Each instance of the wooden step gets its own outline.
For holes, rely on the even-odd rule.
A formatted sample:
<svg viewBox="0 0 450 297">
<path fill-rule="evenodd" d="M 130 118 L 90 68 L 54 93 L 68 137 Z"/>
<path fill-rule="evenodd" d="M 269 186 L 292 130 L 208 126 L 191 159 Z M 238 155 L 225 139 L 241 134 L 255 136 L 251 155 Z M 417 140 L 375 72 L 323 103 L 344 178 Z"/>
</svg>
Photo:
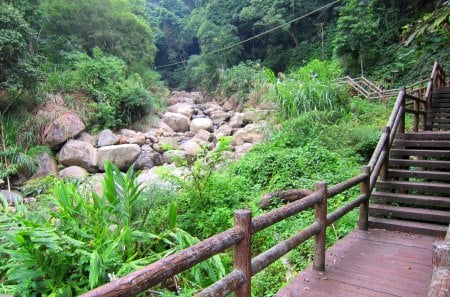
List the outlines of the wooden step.
<svg viewBox="0 0 450 297">
<path fill-rule="evenodd" d="M 450 197 L 449 197 L 418 195 L 399 193 L 377 192 L 371 193 L 371 201 L 378 204 L 393 203 L 391 202 L 410 205 L 424 206 L 431 207 L 437 207 L 441 208 L 450 209 Z"/>
<path fill-rule="evenodd" d="M 389 178 L 396 177 L 411 178 L 422 179 L 431 180 L 446 181 L 450 181 L 450 172 L 440 171 L 413 170 L 394 169 L 390 169 L 389 168 L 388 173 Z"/>
<path fill-rule="evenodd" d="M 450 133 L 437 131 L 420 131 L 422 132 L 410 133 L 398 134 L 397 136 L 400 140 L 400 138 L 408 140 L 413 140 L 411 139 L 420 140 L 432 140 L 430 139 L 439 140 L 450 140 Z M 450 112 L 449 115 L 450 117 Z"/>
<path fill-rule="evenodd" d="M 394 206 L 382 204 L 370 204 L 369 209 L 369 215 L 377 217 L 381 216 L 385 217 L 405 219 L 416 221 L 424 221 L 438 223 L 443 223 L 448 225 L 450 222 L 450 211 L 446 210 L 438 210 L 422 208 L 407 207 L 401 206 Z"/>
<path fill-rule="evenodd" d="M 390 156 L 396 156 L 394 157 L 403 156 L 411 156 L 430 157 L 435 157 L 450 158 L 450 150 L 431 150 L 411 149 L 400 149 L 394 148 L 390 150 Z"/>
<path fill-rule="evenodd" d="M 450 103 L 446 102 L 432 102 L 431 109 L 450 108 Z"/>
<path fill-rule="evenodd" d="M 407 140 L 397 139 L 399 140 L 395 140 L 394 145 L 397 147 L 404 147 L 425 148 L 423 147 L 430 148 L 450 148 L 450 140 Z"/>
<path fill-rule="evenodd" d="M 420 234 L 428 235 L 433 236 L 444 237 L 446 234 L 448 226 L 442 225 L 416 222 L 400 220 L 394 220 L 390 219 L 369 217 L 369 228 L 376 228 L 390 230 Z"/>
<path fill-rule="evenodd" d="M 450 161 L 427 160 L 412 160 L 396 159 L 392 158 L 388 161 L 390 166 L 412 167 L 432 168 L 435 169 L 443 169 L 450 170 Z"/>
<path fill-rule="evenodd" d="M 434 124 L 430 126 L 432 127 L 430 128 L 434 129 L 438 129 L 446 131 L 448 131 L 450 127 L 450 124 Z"/>
<path fill-rule="evenodd" d="M 423 193 L 433 193 L 446 194 L 446 195 L 450 194 L 450 184 L 445 183 L 421 182 L 397 181 L 388 180 L 390 181 L 378 181 L 376 184 L 377 189 L 391 189 L 400 190 L 417 191 Z"/>
<path fill-rule="evenodd" d="M 444 117 L 450 117 L 450 112 L 448 112 L 440 110 L 435 110 L 437 111 L 431 111 L 427 113 L 427 118 Z"/>
</svg>

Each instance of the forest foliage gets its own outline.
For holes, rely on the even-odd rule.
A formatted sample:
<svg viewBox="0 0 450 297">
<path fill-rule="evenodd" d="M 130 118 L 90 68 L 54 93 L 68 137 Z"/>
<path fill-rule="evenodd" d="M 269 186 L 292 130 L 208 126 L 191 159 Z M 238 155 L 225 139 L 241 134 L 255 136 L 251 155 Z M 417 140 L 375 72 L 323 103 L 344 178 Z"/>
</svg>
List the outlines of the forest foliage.
<svg viewBox="0 0 450 297">
<path fill-rule="evenodd" d="M 272 125 L 264 142 L 235 162 L 229 162 L 227 156 L 230 139 L 219 139 L 218 150 L 200 152 L 192 163 L 180 162 L 188 174 L 180 178 L 163 173 L 170 187 L 144 188 L 136 183 L 136 172 L 121 173 L 113 164 L 107 164 L 102 196 L 89 192 L 72 180 L 63 180 L 50 176 L 34 180 L 21 190 L 39 198 L 33 205 L 18 204 L 14 213 L 3 200 L 0 206 L 0 292 L 25 296 L 74 296 L 180 250 L 231 226 L 233 208 L 250 208 L 255 216 L 263 212 L 257 206 L 263 193 L 296 188 L 312 189 L 317 180 L 327 180 L 331 185 L 359 173 L 359 166 L 366 163 L 378 139 L 380 127 L 386 122 L 390 101 L 385 105 L 349 97 L 347 90 L 335 81 L 344 75 L 366 75 L 385 88 L 396 87 L 428 76 L 433 61 L 439 59 L 448 69 L 450 1 L 341 0 L 329 5 L 332 1 L 227 0 L 0 0 L 0 179 L 7 179 L 21 171 L 33 172 L 37 155 L 50 149 L 39 146 L 38 127 L 42 122 L 34 110 L 54 94 L 61 95 L 66 106 L 79 112 L 90 131 L 108 128 L 128 127 L 150 117 L 163 108 L 169 88 L 203 91 L 207 97 L 219 96 L 276 110 L 276 117 L 267 119 Z M 224 253 L 178 276 L 172 283 L 156 288 L 160 294 L 189 296 L 223 276 L 232 267 L 230 253 Z M 313 214 L 305 212 L 255 236 L 252 249 L 258 253 L 306 226 Z M 286 264 L 277 262 L 252 279 L 254 296 L 272 296 L 286 280 Z M 288 254 L 288 263 L 297 270 L 305 267 L 311 260 L 311 241 Z M 356 213 L 351 213 L 329 230 L 327 244 L 331 244 L 353 228 Z M 329 206 L 332 211 L 351 197 L 352 191 L 332 198 Z"/>
</svg>

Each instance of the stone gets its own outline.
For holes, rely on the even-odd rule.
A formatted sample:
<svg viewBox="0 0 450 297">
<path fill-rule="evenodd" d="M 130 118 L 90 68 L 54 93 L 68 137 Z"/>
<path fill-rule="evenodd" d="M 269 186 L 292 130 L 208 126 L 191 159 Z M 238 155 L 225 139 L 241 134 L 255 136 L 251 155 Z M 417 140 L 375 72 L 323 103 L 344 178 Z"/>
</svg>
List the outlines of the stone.
<svg viewBox="0 0 450 297">
<path fill-rule="evenodd" d="M 229 125 L 225 124 L 221 126 L 216 130 L 215 134 L 216 138 L 219 138 L 225 136 L 230 136 L 232 133 L 233 129 Z"/>
<path fill-rule="evenodd" d="M 194 138 L 205 142 L 212 142 L 216 143 L 217 141 L 215 135 L 208 131 L 204 130 L 200 130 L 195 134 Z"/>
<path fill-rule="evenodd" d="M 249 143 L 243 143 L 242 145 L 238 146 L 236 146 L 234 150 L 235 152 L 238 156 L 243 154 L 249 150 L 253 145 L 254 144 Z"/>
<path fill-rule="evenodd" d="M 137 132 L 133 130 L 127 129 L 121 129 L 120 132 L 120 134 L 128 138 L 133 137 L 137 134 Z"/>
<path fill-rule="evenodd" d="M 173 137 L 163 137 L 159 138 L 159 144 L 163 150 L 168 150 L 175 149 L 178 147 L 178 143 L 177 138 Z"/>
<path fill-rule="evenodd" d="M 233 138 L 232 144 L 236 146 L 237 146 L 241 145 L 245 143 L 249 143 L 253 144 L 259 142 L 261 139 L 261 133 L 260 135 L 261 126 L 260 126 L 256 124 L 250 124 L 240 129 L 234 133 Z"/>
<path fill-rule="evenodd" d="M 160 153 L 154 151 L 152 147 L 149 145 L 143 145 L 141 148 L 141 152 L 138 157 L 135 163 L 135 168 L 140 170 L 146 168 L 150 169 L 151 168 L 162 164 L 162 157 Z"/>
<path fill-rule="evenodd" d="M 127 142 L 130 144 L 136 144 L 141 146 L 142 145 L 146 143 L 146 139 L 145 135 L 141 132 L 138 132 L 134 135 L 136 136 L 128 137 Z"/>
<path fill-rule="evenodd" d="M 239 102 L 237 100 L 229 99 L 230 100 L 226 100 L 223 105 L 223 108 L 228 111 L 234 110 L 238 110 L 237 109 L 239 105 Z"/>
<path fill-rule="evenodd" d="M 106 146 L 98 149 L 98 168 L 102 171 L 104 171 L 104 162 L 108 161 L 116 165 L 121 171 L 126 171 L 131 164 L 135 161 L 141 152 L 140 146 L 133 144 L 121 144 L 123 145 Z"/>
<path fill-rule="evenodd" d="M 97 172 L 97 150 L 89 143 L 84 142 L 77 140 L 69 140 L 62 148 L 58 154 L 58 158 L 61 163 L 66 166 L 78 166 L 83 168 L 91 172 Z"/>
<path fill-rule="evenodd" d="M 85 126 L 78 115 L 73 112 L 69 111 L 63 113 L 53 121 L 44 128 L 43 137 L 43 143 L 51 147 L 55 147 L 61 145 L 69 139 L 74 137 L 81 133 L 85 128 Z"/>
<path fill-rule="evenodd" d="M 0 193 L 0 200 L 6 199 L 7 203 L 11 206 L 15 206 L 17 204 L 22 202 L 23 200 L 23 196 L 19 193 L 15 191 L 3 190 L 1 190 Z"/>
<path fill-rule="evenodd" d="M 89 174 L 88 173 L 84 168 L 77 166 L 71 166 L 60 170 L 59 175 L 60 178 L 70 178 L 78 180 L 83 181 L 87 178 Z"/>
<path fill-rule="evenodd" d="M 98 138 L 97 146 L 100 147 L 114 145 L 119 143 L 119 137 L 114 134 L 110 129 L 104 129 L 99 133 Z"/>
<path fill-rule="evenodd" d="M 196 118 L 192 120 L 190 127 L 190 131 L 194 133 L 196 133 L 200 130 L 204 130 L 208 131 L 213 132 L 213 123 L 211 119 L 207 118 Z"/>
<path fill-rule="evenodd" d="M 82 132 L 81 132 L 76 140 L 77 140 L 89 143 L 94 146 L 96 146 L 98 141 L 98 136 L 93 136 L 90 134 L 84 131 Z"/>
<path fill-rule="evenodd" d="M 103 186 L 102 186 L 104 178 L 104 173 L 96 173 L 88 178 L 86 182 L 81 185 L 81 190 L 89 192 L 95 192 L 97 195 L 102 196 L 103 194 Z"/>
<path fill-rule="evenodd" d="M 169 164 L 173 163 L 176 160 L 182 160 L 186 159 L 186 152 L 182 150 L 169 150 L 163 153 L 163 162 Z"/>
<path fill-rule="evenodd" d="M 169 105 L 174 105 L 178 103 L 189 103 L 194 104 L 195 97 L 196 96 L 191 93 L 184 91 L 173 91 L 170 95 L 169 101 Z"/>
<path fill-rule="evenodd" d="M 239 128 L 243 127 L 244 121 L 244 115 L 241 113 L 235 113 L 231 118 L 229 122 L 229 126 L 232 128 Z"/>
<path fill-rule="evenodd" d="M 210 115 L 211 121 L 212 119 L 213 124 L 219 126 L 223 124 L 230 118 L 231 114 L 231 113 L 219 110 L 219 111 L 212 112 Z"/>
<path fill-rule="evenodd" d="M 182 132 L 189 131 L 190 126 L 191 122 L 189 118 L 181 114 L 177 113 L 166 112 L 163 116 L 162 120 L 165 123 L 171 128 L 172 128 L 174 132 Z"/>
<path fill-rule="evenodd" d="M 154 131 L 151 131 L 144 133 L 145 138 L 151 142 L 152 143 L 157 143 L 158 141 L 158 137 L 157 139 L 156 133 L 152 132 Z"/>
<path fill-rule="evenodd" d="M 193 116 L 194 112 L 194 107 L 192 104 L 186 103 L 176 103 L 175 105 L 169 106 L 168 111 L 174 113 L 178 113 L 184 115 L 189 118 L 190 118 Z"/>
<path fill-rule="evenodd" d="M 186 154 L 185 154 L 187 159 L 190 160 L 192 160 L 198 153 L 202 151 L 202 149 L 200 145 L 196 142 L 192 140 L 190 140 L 181 144 L 180 147 Z"/>
<path fill-rule="evenodd" d="M 56 160 L 46 152 L 45 152 L 39 156 L 37 160 L 37 169 L 35 173 L 32 178 L 43 177 L 43 176 L 52 175 L 57 175 L 58 171 Z"/>
</svg>

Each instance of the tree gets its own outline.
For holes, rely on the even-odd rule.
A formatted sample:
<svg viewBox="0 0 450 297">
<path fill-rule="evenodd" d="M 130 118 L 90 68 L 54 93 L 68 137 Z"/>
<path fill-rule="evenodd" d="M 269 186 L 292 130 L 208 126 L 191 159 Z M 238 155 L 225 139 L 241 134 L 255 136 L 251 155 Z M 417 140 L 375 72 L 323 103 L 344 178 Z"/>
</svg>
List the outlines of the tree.
<svg viewBox="0 0 450 297">
<path fill-rule="evenodd" d="M 153 65 L 156 49 L 154 43 L 154 33 L 146 20 L 142 17 L 136 15 L 133 11 L 137 4 L 136 0 L 132 3 L 128 0 L 99 0 L 95 1 L 85 0 L 74 1 L 66 0 L 45 0 L 43 6 L 48 16 L 48 20 L 43 26 L 46 42 L 46 52 L 52 55 L 57 62 L 61 62 L 64 52 L 78 51 L 85 52 L 91 56 L 95 47 L 101 48 L 103 52 L 114 55 L 125 61 L 129 65 L 138 64 Z M 62 50 L 55 53 L 55 49 Z"/>
</svg>

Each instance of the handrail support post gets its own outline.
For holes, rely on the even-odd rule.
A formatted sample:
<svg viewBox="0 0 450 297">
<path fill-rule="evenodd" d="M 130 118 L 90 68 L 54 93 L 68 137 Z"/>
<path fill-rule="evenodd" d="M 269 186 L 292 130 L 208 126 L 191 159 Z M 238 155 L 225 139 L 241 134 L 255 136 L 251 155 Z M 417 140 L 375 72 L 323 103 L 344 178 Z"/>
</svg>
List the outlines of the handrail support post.
<svg viewBox="0 0 450 297">
<path fill-rule="evenodd" d="M 368 176 L 361 182 L 360 190 L 362 194 L 366 196 L 366 198 L 363 203 L 360 204 L 359 213 L 358 227 L 360 230 L 367 231 L 368 229 L 369 204 L 370 194 L 370 179 L 371 171 L 370 166 L 363 166 L 360 171 Z"/>
<path fill-rule="evenodd" d="M 390 145 L 389 141 L 391 132 L 391 127 L 387 126 L 383 128 L 383 133 L 387 133 L 387 137 L 386 141 L 383 146 L 383 150 L 385 153 L 385 158 L 383 164 L 383 166 L 380 173 L 380 177 L 383 182 L 388 179 L 389 156 Z"/>
<path fill-rule="evenodd" d="M 251 268 L 251 235 L 252 215 L 250 210 L 238 210 L 234 212 L 234 226 L 244 232 L 244 238 L 238 243 L 234 247 L 234 269 L 241 271 L 246 274 L 245 281 L 243 285 L 239 288 L 234 291 L 234 296 L 239 297 L 251 297 L 251 275 L 252 277 Z"/>
<path fill-rule="evenodd" d="M 326 182 L 317 182 L 316 185 L 316 191 L 321 193 L 322 200 L 314 206 L 315 221 L 319 224 L 320 230 L 314 237 L 314 250 L 313 265 L 313 269 L 317 271 L 325 271 L 325 265 L 326 249 L 325 247 L 326 243 L 327 209 L 327 205 L 328 191 Z"/>
</svg>

